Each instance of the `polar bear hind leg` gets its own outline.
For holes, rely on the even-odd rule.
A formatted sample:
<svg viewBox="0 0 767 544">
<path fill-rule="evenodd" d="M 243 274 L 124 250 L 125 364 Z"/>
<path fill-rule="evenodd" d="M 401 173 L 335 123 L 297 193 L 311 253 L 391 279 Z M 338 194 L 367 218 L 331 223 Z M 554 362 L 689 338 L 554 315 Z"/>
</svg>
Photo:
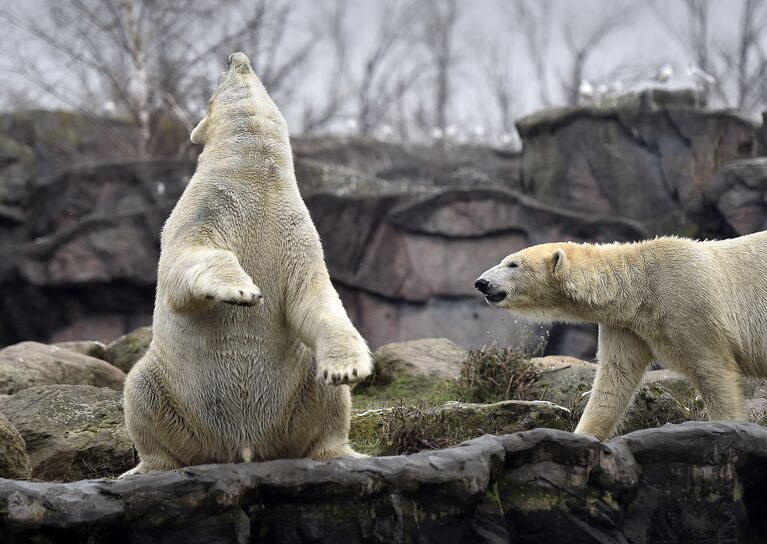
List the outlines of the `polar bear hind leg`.
<svg viewBox="0 0 767 544">
<path fill-rule="evenodd" d="M 700 394 L 710 421 L 735 420 L 748 420 L 745 405 L 744 380 L 743 375 L 738 371 L 734 360 L 723 364 L 712 359 L 699 359 L 691 369 L 692 380 Z"/>
</svg>

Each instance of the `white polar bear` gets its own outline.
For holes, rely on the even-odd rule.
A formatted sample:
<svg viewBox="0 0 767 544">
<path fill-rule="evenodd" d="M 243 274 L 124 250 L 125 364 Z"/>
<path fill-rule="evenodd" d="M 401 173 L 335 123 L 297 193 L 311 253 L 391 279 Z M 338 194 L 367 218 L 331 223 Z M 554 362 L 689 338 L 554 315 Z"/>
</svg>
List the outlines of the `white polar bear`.
<svg viewBox="0 0 767 544">
<path fill-rule="evenodd" d="M 743 376 L 767 377 L 767 231 L 729 240 L 698 242 L 681 238 L 665 237 L 638 243 L 601 245 L 562 243 L 537 245 L 506 257 L 501 263 L 482 274 L 475 284 L 491 305 L 542 320 L 573 322 L 599 323 L 599 367 L 587 406 L 575 431 L 605 440 L 611 436 L 651 361 L 656 360 L 689 376 L 701 395 L 710 420 L 746 420 L 743 385 Z"/>
<path fill-rule="evenodd" d="M 126 381 L 124 400 L 126 424 L 142 460 L 132 473 L 206 463 L 306 457 L 321 459 L 355 454 L 348 444 L 351 394 L 346 383 L 366 377 L 373 368 L 368 347 L 347 316 L 326 270 L 320 239 L 297 187 L 286 123 L 242 53 L 234 53 L 208 106 L 207 114 L 191 134 L 192 142 L 205 144 L 195 173 L 163 228 L 152 341 L 148 352 L 132 369 Z"/>
</svg>

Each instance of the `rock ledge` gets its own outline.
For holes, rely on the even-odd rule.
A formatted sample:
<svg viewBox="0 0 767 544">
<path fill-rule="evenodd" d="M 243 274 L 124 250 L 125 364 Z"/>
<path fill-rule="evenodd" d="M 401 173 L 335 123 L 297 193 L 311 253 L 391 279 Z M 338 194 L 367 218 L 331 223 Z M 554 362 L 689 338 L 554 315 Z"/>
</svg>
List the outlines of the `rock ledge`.
<svg viewBox="0 0 767 544">
<path fill-rule="evenodd" d="M 498 437 L 488 435 L 453 448 L 407 456 L 327 461 L 283 460 L 257 464 L 210 465 L 129 478 L 121 481 L 92 480 L 63 484 L 0 480 L 0 541 L 27 542 L 309 542 L 618 542 L 685 541 L 708 542 L 767 538 L 764 491 L 767 482 L 767 429 L 748 423 L 692 423 L 635 432 L 602 444 L 593 439 L 544 428 Z"/>
</svg>

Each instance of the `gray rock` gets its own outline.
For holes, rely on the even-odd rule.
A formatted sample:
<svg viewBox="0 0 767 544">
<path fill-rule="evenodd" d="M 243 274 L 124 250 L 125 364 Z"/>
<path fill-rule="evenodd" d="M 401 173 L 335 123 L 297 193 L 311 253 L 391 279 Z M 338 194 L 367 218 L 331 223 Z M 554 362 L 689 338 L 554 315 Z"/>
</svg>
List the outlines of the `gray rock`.
<svg viewBox="0 0 767 544">
<path fill-rule="evenodd" d="M 85 340 L 81 341 L 74 341 L 58 342 L 52 345 L 57 347 L 99 359 L 106 360 L 106 346 L 102 342 L 89 340 Z"/>
<path fill-rule="evenodd" d="M 652 370 L 647 372 L 644 377 L 644 384 L 650 386 L 659 386 L 672 394 L 679 399 L 687 400 L 693 399 L 697 396 L 697 392 L 689 380 L 683 375 L 678 372 L 667 369 L 660 369 L 658 370 Z"/>
<path fill-rule="evenodd" d="M 68 481 L 117 475 L 133 467 L 137 462 L 132 443 L 125 427 L 121 393 L 107 388 L 84 385 L 54 385 L 29 388 L 11 396 L 0 404 L 0 410 L 17 429 L 26 443 L 26 448 L 32 467 L 32 477 L 44 480 L 59 480 Z"/>
<path fill-rule="evenodd" d="M 580 400 L 584 394 L 591 389 L 597 369 L 596 364 L 565 356 L 549 356 L 545 357 L 531 358 L 536 367 L 538 377 L 530 390 L 537 399 L 549 401 L 559 405 L 568 407 Z"/>
<path fill-rule="evenodd" d="M 452 448 L 406 456 L 325 461 L 287 460 L 247 464 L 210 465 L 107 481 L 103 480 L 53 484 L 0 480 L 0 540 L 18 542 L 186 541 L 195 542 L 388 542 L 493 543 L 520 542 L 676 542 L 759 541 L 767 537 L 763 493 L 766 482 L 763 468 L 767 458 L 767 429 L 746 423 L 688 423 L 632 433 L 603 444 L 592 438 L 544 428 L 500 437 L 485 436 Z"/>
<path fill-rule="evenodd" d="M 0 350 L 0 393 L 11 394 L 33 386 L 56 384 L 75 384 L 108 387 L 121 391 L 125 378 L 125 373 L 104 361 L 68 350 L 35 342 L 23 342 Z"/>
<path fill-rule="evenodd" d="M 760 157 L 751 159 L 734 160 L 726 164 L 720 169 L 712 183 L 705 187 L 705 197 L 715 203 L 718 210 L 736 235 L 743 235 L 767 229 L 767 162 L 767 158 Z"/>
<path fill-rule="evenodd" d="M 767 398 L 757 398 L 755 399 L 750 399 L 746 400 L 746 408 L 748 415 L 748 420 L 751 422 L 757 423 L 761 425 L 767 426 Z"/>
<path fill-rule="evenodd" d="M 638 220 L 654 233 L 680 233 L 703 235 L 726 232 L 726 224 L 709 224 L 714 214 L 708 214 L 707 186 L 715 181 L 716 172 L 730 160 L 753 158 L 759 154 L 760 141 L 757 129 L 752 122 L 730 111 L 708 111 L 690 107 L 688 91 L 682 94 L 660 90 L 648 90 L 602 106 L 545 110 L 520 120 L 517 125 L 524 142 L 522 177 L 524 190 L 548 204 L 601 214 L 616 215 Z"/>
<path fill-rule="evenodd" d="M 106 348 L 105 359 L 124 372 L 127 373 L 138 360 L 145 354 L 148 349 L 152 339 L 152 330 L 150 326 L 138 328 L 131 332 L 118 338 L 109 344 Z"/>
<path fill-rule="evenodd" d="M 382 346 L 375 351 L 374 356 L 376 372 L 380 380 L 389 381 L 400 375 L 413 376 L 418 376 L 441 379 L 455 379 L 460 375 L 461 369 L 469 352 L 446 338 L 428 338 L 399 343 L 393 343 Z"/>
<path fill-rule="evenodd" d="M 660 427 L 669 423 L 676 424 L 692 420 L 699 420 L 704 418 L 702 404 L 696 402 L 690 397 L 678 397 L 663 387 L 656 384 L 645 384 L 637 391 L 632 402 L 627 409 L 620 424 L 620 433 L 624 434 L 643 429 Z"/>
<path fill-rule="evenodd" d="M 24 440 L 19 432 L 7 418 L 0 412 L 0 478 L 23 479 L 28 479 L 31 475 L 31 467 Z"/>
</svg>

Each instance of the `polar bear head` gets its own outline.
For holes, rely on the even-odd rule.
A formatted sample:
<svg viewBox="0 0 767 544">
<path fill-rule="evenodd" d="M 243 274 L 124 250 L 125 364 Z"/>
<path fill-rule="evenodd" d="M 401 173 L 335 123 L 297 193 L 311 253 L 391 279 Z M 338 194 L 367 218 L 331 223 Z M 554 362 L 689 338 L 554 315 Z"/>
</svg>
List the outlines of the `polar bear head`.
<svg viewBox="0 0 767 544">
<path fill-rule="evenodd" d="M 570 255 L 574 253 L 575 244 L 551 243 L 533 246 L 507 256 L 497 265 L 484 272 L 475 282 L 475 287 L 483 294 L 490 305 L 540 319 L 553 320 L 562 318 L 561 312 L 567 301 L 568 281 L 572 265 Z"/>
<path fill-rule="evenodd" d="M 265 128 L 263 122 L 253 123 L 253 117 L 272 125 L 275 134 L 283 134 L 286 125 L 279 111 L 268 95 L 262 83 L 253 70 L 249 59 L 244 53 L 236 52 L 229 56 L 226 70 L 219 77 L 217 87 L 208 105 L 206 114 L 192 132 L 190 138 L 193 143 L 205 144 L 213 140 Z"/>
</svg>

